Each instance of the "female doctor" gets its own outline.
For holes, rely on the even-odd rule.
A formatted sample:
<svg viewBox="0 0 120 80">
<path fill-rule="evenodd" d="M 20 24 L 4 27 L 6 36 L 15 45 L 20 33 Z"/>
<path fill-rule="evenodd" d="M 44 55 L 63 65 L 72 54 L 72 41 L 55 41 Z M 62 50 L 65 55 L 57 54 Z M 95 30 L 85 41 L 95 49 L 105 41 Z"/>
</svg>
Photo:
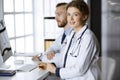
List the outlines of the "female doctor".
<svg viewBox="0 0 120 80">
<path fill-rule="evenodd" d="M 64 60 L 63 67 L 59 68 L 52 64 L 48 63 L 44 63 L 42 62 L 38 64 L 39 68 L 47 70 L 52 73 L 54 73 L 59 77 L 62 79 L 69 80 L 98 80 L 99 71 L 96 61 L 97 63 L 99 52 L 99 47 L 98 42 L 93 32 L 89 29 L 87 24 L 86 23 L 87 20 L 89 15 L 89 10 L 87 4 L 83 1 L 73 1 L 69 3 L 66 9 L 67 9 L 67 20 L 69 25 L 72 26 L 73 30 L 73 32 L 69 38 L 68 44 L 64 58 Z"/>
</svg>

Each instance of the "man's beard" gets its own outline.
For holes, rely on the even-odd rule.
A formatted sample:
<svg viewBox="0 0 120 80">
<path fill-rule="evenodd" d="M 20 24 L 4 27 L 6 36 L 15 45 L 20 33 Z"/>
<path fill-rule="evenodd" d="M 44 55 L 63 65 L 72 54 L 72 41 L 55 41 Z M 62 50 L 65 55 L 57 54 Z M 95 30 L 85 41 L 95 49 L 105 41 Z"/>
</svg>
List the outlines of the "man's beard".
<svg viewBox="0 0 120 80">
<path fill-rule="evenodd" d="M 65 27 L 67 23 L 68 22 L 64 23 L 66 22 L 63 23 L 59 25 L 58 23 L 58 27 L 61 28 Z"/>
</svg>

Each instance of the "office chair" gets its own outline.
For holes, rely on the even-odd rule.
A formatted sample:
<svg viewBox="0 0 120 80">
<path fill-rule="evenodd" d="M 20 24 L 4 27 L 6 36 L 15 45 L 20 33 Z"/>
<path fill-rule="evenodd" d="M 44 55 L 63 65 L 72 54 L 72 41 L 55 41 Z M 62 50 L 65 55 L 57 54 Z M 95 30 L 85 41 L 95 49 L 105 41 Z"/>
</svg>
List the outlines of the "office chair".
<svg viewBox="0 0 120 80">
<path fill-rule="evenodd" d="M 102 57 L 97 61 L 99 62 L 97 62 L 101 72 L 100 80 L 112 80 L 113 74 L 115 69 L 116 63 L 116 62 L 113 58 L 107 57 Z"/>
</svg>

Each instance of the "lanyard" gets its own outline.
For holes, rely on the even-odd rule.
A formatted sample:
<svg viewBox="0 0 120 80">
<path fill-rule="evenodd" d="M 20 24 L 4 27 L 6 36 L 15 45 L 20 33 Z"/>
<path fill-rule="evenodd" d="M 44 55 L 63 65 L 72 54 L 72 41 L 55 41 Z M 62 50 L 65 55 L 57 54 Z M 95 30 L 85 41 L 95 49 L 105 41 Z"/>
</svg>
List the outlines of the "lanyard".
<svg viewBox="0 0 120 80">
<path fill-rule="evenodd" d="M 75 33 L 74 33 L 70 41 L 70 43 L 66 52 L 65 56 L 64 63 L 63 67 L 65 67 L 67 58 L 67 55 L 71 45 L 72 41 L 72 40 L 74 37 Z M 79 44 L 80 44 L 81 39 L 83 35 L 88 28 L 88 26 L 87 26 L 84 31 L 83 31 L 81 35 L 78 39 L 79 41 L 80 39 Z"/>
</svg>

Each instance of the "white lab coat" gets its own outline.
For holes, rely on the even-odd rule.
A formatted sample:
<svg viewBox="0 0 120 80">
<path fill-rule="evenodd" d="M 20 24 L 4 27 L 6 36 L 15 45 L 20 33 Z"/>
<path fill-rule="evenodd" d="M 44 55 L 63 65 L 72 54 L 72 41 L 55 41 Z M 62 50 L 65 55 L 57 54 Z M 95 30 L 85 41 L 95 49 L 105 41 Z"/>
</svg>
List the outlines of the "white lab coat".
<svg viewBox="0 0 120 80">
<path fill-rule="evenodd" d="M 67 42 L 66 44 L 67 40 L 65 37 L 65 41 L 64 39 L 63 44 L 61 44 L 62 36 L 64 32 L 63 30 L 60 35 L 53 43 L 46 51 L 43 57 L 42 58 L 43 63 L 44 62 L 55 63 L 57 67 L 63 67 L 63 59 L 61 58 L 64 58 L 64 54 L 63 53 L 62 55 L 63 51 L 65 51 L 66 47 L 65 49 Z M 47 52 L 49 52 L 50 51 L 54 51 L 55 52 L 55 56 L 52 60 L 48 60 L 46 56 Z M 66 31 L 67 35 L 66 33 L 66 37 L 70 35 L 72 31 L 72 28 L 68 28 Z M 59 63 L 59 59 L 61 61 L 62 60 L 61 64 Z"/>
<path fill-rule="evenodd" d="M 51 63 L 55 63 L 57 67 L 61 67 L 62 65 L 63 64 L 58 64 L 58 60 L 60 60 L 63 55 L 60 53 L 62 49 L 61 38 L 62 40 L 62 36 L 63 32 L 53 43 L 46 51 L 43 55 L 43 56 L 40 57 L 40 59 L 44 62 Z M 46 56 L 48 51 L 49 52 L 50 51 L 54 51 L 55 53 L 55 57 L 54 55 L 53 59 L 50 60 L 46 58 L 48 57 Z"/>
<path fill-rule="evenodd" d="M 61 68 L 60 67 L 59 74 L 62 79 L 69 80 L 98 80 L 99 73 L 99 69 L 96 63 L 96 62 L 98 59 L 99 51 L 99 47 L 98 42 L 95 36 L 92 31 L 88 28 L 83 35 L 81 39 L 80 46 L 79 45 L 71 56 L 70 52 L 71 54 L 76 45 L 77 45 L 79 40 L 77 40 L 81 34 L 85 29 L 86 28 L 86 24 L 75 36 L 77 38 L 73 39 L 73 40 L 71 44 L 71 46 L 68 52 L 66 63 L 65 67 Z M 71 38 L 73 34 L 73 31 L 71 35 L 67 37 L 68 39 L 67 38 L 68 42 L 67 40 L 66 52 L 70 43 Z M 59 63 L 61 63 L 61 59 L 60 61 L 59 59 Z M 77 57 L 75 57 L 73 56 L 77 55 Z M 64 53 L 65 55 L 65 50 Z M 79 52 L 78 50 L 79 48 Z M 61 58 L 63 59 L 65 58 Z M 63 61 L 65 60 L 62 60 Z"/>
</svg>

